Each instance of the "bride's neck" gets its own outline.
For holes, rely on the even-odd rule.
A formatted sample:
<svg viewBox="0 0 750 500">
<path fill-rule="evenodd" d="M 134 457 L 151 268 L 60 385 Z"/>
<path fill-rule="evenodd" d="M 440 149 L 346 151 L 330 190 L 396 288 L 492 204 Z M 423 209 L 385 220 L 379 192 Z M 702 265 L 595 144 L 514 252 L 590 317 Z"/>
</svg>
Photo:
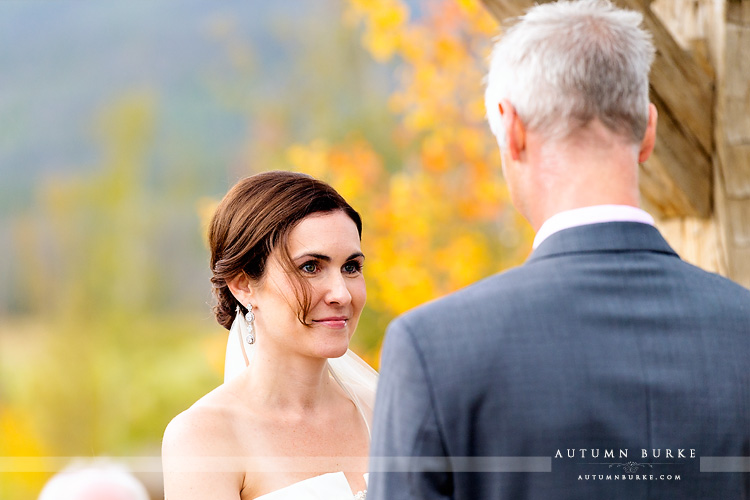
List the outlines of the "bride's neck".
<svg viewBox="0 0 750 500">
<path fill-rule="evenodd" d="M 258 352 L 248 372 L 246 380 L 246 391 L 253 399 L 267 407 L 274 407 L 279 409 L 295 411 L 310 411 L 315 409 L 331 395 L 332 386 L 328 370 L 327 360 L 323 359 L 288 355 L 279 355 Z"/>
</svg>

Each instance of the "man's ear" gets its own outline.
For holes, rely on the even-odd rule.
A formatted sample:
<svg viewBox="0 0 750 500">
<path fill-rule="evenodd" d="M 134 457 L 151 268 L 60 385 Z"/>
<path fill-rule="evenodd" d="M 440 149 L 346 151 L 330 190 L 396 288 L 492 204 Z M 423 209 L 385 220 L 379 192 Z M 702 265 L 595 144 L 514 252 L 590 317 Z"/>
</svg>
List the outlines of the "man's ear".
<svg viewBox="0 0 750 500">
<path fill-rule="evenodd" d="M 502 121 L 504 126 L 505 144 L 511 159 L 518 162 L 521 153 L 525 148 L 526 131 L 524 125 L 520 119 L 513 105 L 507 100 L 503 98 L 498 105 Z"/>
<path fill-rule="evenodd" d="M 638 157 L 638 162 L 641 163 L 645 162 L 650 156 L 654 149 L 656 136 L 656 129 L 658 114 L 657 110 L 654 104 L 650 102 L 649 109 L 649 114 L 647 128 L 640 146 Z"/>
<path fill-rule="evenodd" d="M 245 307 L 251 302 L 254 294 L 251 279 L 243 272 L 233 278 L 227 281 L 227 286 L 234 297 Z"/>
</svg>

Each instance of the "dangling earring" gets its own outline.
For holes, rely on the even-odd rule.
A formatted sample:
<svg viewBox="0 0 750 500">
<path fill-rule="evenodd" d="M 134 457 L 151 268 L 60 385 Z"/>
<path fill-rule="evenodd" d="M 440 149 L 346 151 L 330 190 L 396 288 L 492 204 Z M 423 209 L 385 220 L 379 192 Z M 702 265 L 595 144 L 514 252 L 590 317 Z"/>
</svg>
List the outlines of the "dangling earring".
<svg viewBox="0 0 750 500">
<path fill-rule="evenodd" d="M 253 312 L 253 308 L 252 304 L 248 304 L 247 307 L 248 311 L 245 316 L 245 320 L 247 328 L 247 333 L 245 339 L 248 344 L 254 344 L 255 340 L 254 329 L 254 324 L 255 316 Z"/>
</svg>

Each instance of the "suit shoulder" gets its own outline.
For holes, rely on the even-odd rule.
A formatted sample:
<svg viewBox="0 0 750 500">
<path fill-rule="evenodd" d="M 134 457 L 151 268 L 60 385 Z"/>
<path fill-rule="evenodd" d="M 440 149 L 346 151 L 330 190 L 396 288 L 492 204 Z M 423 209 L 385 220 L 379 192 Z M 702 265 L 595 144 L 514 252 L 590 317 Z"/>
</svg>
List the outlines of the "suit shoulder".
<svg viewBox="0 0 750 500">
<path fill-rule="evenodd" d="M 715 293 L 723 294 L 734 297 L 741 300 L 750 300 L 750 289 L 749 289 L 726 277 L 699 267 L 678 257 L 675 259 L 670 259 L 671 264 L 669 267 L 674 276 L 681 276 L 681 279 L 685 282 L 685 286 L 692 289 L 700 289 L 705 292 L 710 290 Z"/>
<path fill-rule="evenodd" d="M 708 282 L 712 283 L 717 287 L 733 295 L 750 299 L 750 289 L 744 287 L 738 283 L 716 273 L 708 271 L 685 261 L 680 261 L 693 273 L 699 275 Z"/>
<path fill-rule="evenodd" d="M 700 268 L 688 263 L 684 263 L 686 271 L 683 278 L 684 284 L 684 290 L 691 290 L 694 300 L 702 305 L 704 309 L 712 309 L 717 316 L 717 320 L 722 317 L 744 318 L 745 321 L 750 321 L 750 290 L 727 278 Z"/>
</svg>

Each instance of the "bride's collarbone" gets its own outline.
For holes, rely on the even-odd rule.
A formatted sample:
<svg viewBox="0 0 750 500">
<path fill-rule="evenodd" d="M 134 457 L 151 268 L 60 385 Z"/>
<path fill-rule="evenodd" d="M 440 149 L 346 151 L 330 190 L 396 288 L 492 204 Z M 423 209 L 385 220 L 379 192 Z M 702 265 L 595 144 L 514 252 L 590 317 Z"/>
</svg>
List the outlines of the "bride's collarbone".
<svg viewBox="0 0 750 500">
<path fill-rule="evenodd" d="M 325 437 L 330 434 L 331 429 L 336 429 L 340 432 L 349 432 L 355 434 L 366 430 L 366 425 L 360 413 L 354 404 L 347 398 L 335 397 L 322 404 L 306 406 L 275 402 L 271 404 L 260 402 L 248 402 L 245 413 L 252 416 L 253 420 L 263 424 L 253 426 L 254 430 L 281 433 L 309 433 L 312 437 L 319 433 Z"/>
<path fill-rule="evenodd" d="M 279 454 L 283 456 L 345 456 L 366 455 L 369 443 L 369 436 L 361 417 L 356 411 L 334 412 L 306 412 L 283 410 L 276 410 L 263 413 L 256 412 L 257 418 L 250 422 L 242 422 L 249 445 L 253 448 L 253 455 L 266 455 Z"/>
<path fill-rule="evenodd" d="M 317 476 L 343 472 L 353 491 L 365 489 L 363 475 L 367 470 L 367 457 L 369 449 L 369 436 L 367 427 L 357 407 L 342 393 L 335 393 L 325 404 L 306 408 L 287 404 L 265 404 L 231 385 L 225 386 L 212 402 L 219 408 L 233 442 L 227 444 L 234 448 L 230 454 L 241 460 L 240 467 L 244 471 L 242 498 L 253 498 Z"/>
<path fill-rule="evenodd" d="M 253 492 L 251 498 L 318 476 L 334 472 L 343 472 L 354 491 L 365 489 L 363 475 L 367 470 L 367 457 L 369 449 L 369 437 L 357 419 L 358 415 L 353 415 L 349 418 L 338 418 L 334 415 L 310 413 L 270 411 L 261 417 L 261 422 L 253 423 L 246 435 L 246 469 L 245 482 L 247 490 Z"/>
</svg>

